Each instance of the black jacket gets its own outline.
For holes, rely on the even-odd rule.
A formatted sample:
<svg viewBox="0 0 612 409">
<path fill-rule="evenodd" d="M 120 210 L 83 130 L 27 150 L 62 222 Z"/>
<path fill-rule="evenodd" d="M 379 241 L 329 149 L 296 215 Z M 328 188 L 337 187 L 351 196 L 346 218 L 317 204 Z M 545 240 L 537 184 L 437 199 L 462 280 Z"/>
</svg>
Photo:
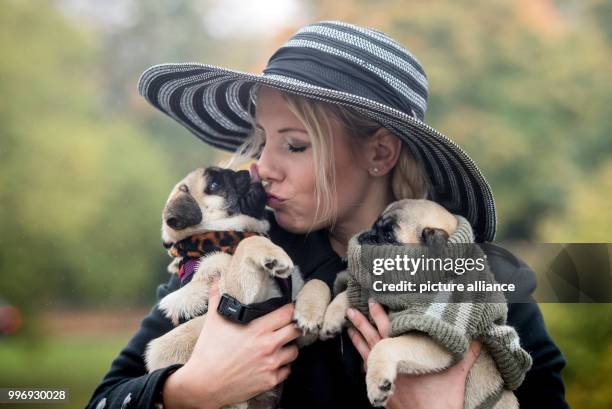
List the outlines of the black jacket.
<svg viewBox="0 0 612 409">
<path fill-rule="evenodd" d="M 317 342 L 300 350 L 298 358 L 292 365 L 292 372 L 284 385 L 281 407 L 288 409 L 295 408 L 370 408 L 366 393 L 365 380 L 361 368 L 361 359 L 345 332 L 340 337 L 324 342 Z M 162 335 L 173 328 L 172 323 L 158 310 L 157 303 L 141 323 L 141 327 L 113 362 L 109 371 L 95 390 L 87 407 L 91 409 L 151 408 L 154 397 L 159 393 L 170 370 L 181 365 L 176 365 L 147 374 L 143 358 L 145 348 L 149 341 Z M 533 357 L 533 366 L 516 394 L 522 408 L 568 408 L 564 396 L 564 387 L 560 373 L 565 364 L 563 356 L 547 333 L 540 310 L 536 303 L 509 304 L 508 323 L 517 329 L 522 345 Z M 321 230 L 307 235 L 297 235 L 284 231 L 276 224 L 273 215 L 269 213 L 272 240 L 285 249 L 307 278 L 320 278 L 332 286 L 336 273 L 346 268 L 345 262 L 333 251 L 325 231 Z M 489 265 L 499 281 L 508 281 L 517 275 L 525 276 L 523 291 L 533 291 L 535 284 L 534 273 L 526 264 L 499 247 L 492 247 L 487 253 Z M 169 282 L 157 288 L 157 301 L 179 287 L 179 280 L 174 274 Z"/>
</svg>

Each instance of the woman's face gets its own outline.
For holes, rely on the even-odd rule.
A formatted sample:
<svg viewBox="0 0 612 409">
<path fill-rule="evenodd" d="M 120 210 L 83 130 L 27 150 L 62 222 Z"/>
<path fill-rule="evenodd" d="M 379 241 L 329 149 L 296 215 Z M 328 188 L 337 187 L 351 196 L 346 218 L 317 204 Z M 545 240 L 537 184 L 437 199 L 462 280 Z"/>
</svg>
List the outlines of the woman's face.
<svg viewBox="0 0 612 409">
<path fill-rule="evenodd" d="M 266 141 L 257 164 L 257 171 L 260 177 L 267 182 L 268 205 L 274 209 L 277 222 L 286 230 L 296 233 L 303 233 L 310 229 L 315 230 L 328 226 L 329 220 L 315 220 L 316 212 L 315 183 L 315 166 L 310 139 L 301 121 L 290 111 L 280 93 L 272 88 L 262 87 L 258 93 L 256 114 L 257 130 Z M 333 146 L 335 158 L 336 184 L 336 193 L 333 198 L 337 206 L 338 222 L 351 213 L 349 211 L 362 202 L 368 175 L 367 171 L 358 165 L 360 161 L 351 137 L 336 121 L 332 120 Z"/>
</svg>

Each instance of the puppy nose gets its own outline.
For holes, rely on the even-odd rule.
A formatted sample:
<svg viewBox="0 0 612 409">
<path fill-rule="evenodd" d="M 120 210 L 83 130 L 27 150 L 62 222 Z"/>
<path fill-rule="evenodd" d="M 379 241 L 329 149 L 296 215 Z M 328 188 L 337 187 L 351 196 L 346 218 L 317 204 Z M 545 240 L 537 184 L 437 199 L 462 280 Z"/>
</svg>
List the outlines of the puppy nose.
<svg viewBox="0 0 612 409">
<path fill-rule="evenodd" d="M 185 229 L 185 228 L 199 224 L 202 220 L 202 213 L 196 201 L 189 194 L 182 194 L 174 200 L 169 203 L 168 204 L 164 212 L 164 219 L 166 224 L 171 228 L 177 230 Z"/>
<path fill-rule="evenodd" d="M 444 229 L 434 228 L 425 227 L 422 231 L 421 239 L 424 244 L 429 245 L 445 245 L 449 237 L 448 233 Z"/>
<path fill-rule="evenodd" d="M 185 223 L 178 218 L 176 217 L 171 217 L 165 220 L 168 225 L 169 226 L 174 229 L 181 229 L 186 227 L 186 223 Z"/>
<path fill-rule="evenodd" d="M 244 192 L 248 190 L 251 183 L 251 177 L 248 170 L 242 170 L 238 172 L 237 172 L 235 180 L 236 186 L 238 191 L 240 192 Z"/>
</svg>

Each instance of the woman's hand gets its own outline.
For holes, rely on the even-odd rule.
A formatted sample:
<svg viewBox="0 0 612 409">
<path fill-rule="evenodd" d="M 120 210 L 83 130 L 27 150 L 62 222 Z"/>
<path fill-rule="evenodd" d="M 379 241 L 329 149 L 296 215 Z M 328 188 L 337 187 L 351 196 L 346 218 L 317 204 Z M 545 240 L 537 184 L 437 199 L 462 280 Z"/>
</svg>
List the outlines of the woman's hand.
<svg viewBox="0 0 612 409">
<path fill-rule="evenodd" d="M 168 378 L 165 383 L 163 393 L 165 407 L 218 408 L 224 405 L 246 401 L 260 393 L 271 389 L 287 378 L 290 372 L 289 364 L 297 358 L 298 350 L 296 344 L 286 345 L 301 334 L 292 322 L 293 305 L 289 304 L 278 309 L 245 325 L 233 323 L 218 314 L 217 309 L 220 297 L 217 282 L 210 288 L 209 309 L 200 336 L 187 363 Z"/>
<path fill-rule="evenodd" d="M 466 376 L 479 354 L 481 346 L 479 342 L 473 341 L 464 359 L 446 370 L 435 374 L 420 375 L 398 374 L 395 383 L 395 390 L 385 407 L 389 409 L 404 408 L 463 408 Z M 381 305 L 375 302 L 369 302 L 369 309 L 370 313 L 377 327 L 372 326 L 367 318 L 357 310 L 350 308 L 346 314 L 355 327 L 348 330 L 351 340 L 363 359 L 366 370 L 367 358 L 372 347 L 383 338 L 388 337 L 390 326 L 389 318 Z"/>
</svg>

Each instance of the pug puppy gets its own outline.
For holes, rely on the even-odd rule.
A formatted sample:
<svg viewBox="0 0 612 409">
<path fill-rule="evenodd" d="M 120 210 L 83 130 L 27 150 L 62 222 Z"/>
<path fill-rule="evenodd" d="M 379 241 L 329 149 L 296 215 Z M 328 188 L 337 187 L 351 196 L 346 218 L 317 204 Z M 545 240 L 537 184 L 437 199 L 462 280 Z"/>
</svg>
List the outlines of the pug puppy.
<svg viewBox="0 0 612 409">
<path fill-rule="evenodd" d="M 398 373 L 414 374 L 435 373 L 449 367 L 453 361 L 450 352 L 424 333 L 420 333 L 415 331 L 401 336 L 386 338 L 378 342 L 370 352 L 367 361 L 366 381 L 369 399 L 374 406 L 384 406 L 393 392 L 393 384 Z M 361 234 L 358 239 L 359 243 L 374 244 L 392 244 L 396 245 L 418 243 L 423 244 L 435 252 L 445 246 L 450 235 L 454 233 L 457 227 L 457 219 L 442 206 L 432 201 L 406 199 L 390 204 L 376 221 L 372 229 Z M 492 357 L 484 346 L 468 374 L 465 389 L 465 408 L 480 407 L 489 396 L 501 393 L 499 400 L 485 407 L 506 408 L 518 408 L 518 401 L 512 392 L 503 388 L 504 383 Z M 350 307 L 346 289 L 351 273 L 346 271 L 339 274 L 334 286 L 335 297 L 326 310 L 320 338 L 324 340 L 336 336 L 346 324 L 346 310 Z"/>
<path fill-rule="evenodd" d="M 215 167 L 195 169 L 173 187 L 163 211 L 162 224 L 162 237 L 164 245 L 175 258 L 168 268 L 171 273 L 183 273 L 182 280 L 186 277 L 191 257 L 206 253 L 197 261 L 195 270 L 179 289 L 169 294 L 160 301 L 159 308 L 176 326 L 182 320 L 188 320 L 162 336 L 149 342 L 145 354 L 145 361 L 148 371 L 187 361 L 200 334 L 208 305 L 209 287 L 214 277 L 219 277 L 219 290 L 244 305 L 255 305 L 283 296 L 288 288 L 281 288 L 284 279 L 291 279 L 291 300 L 295 300 L 294 321 L 304 334 L 298 341 L 298 345 L 307 345 L 317 339 L 327 305 L 331 299 L 331 291 L 323 281 L 315 279 L 304 282 L 297 267 L 283 249 L 271 242 L 266 235 L 270 226 L 265 217 L 266 193 L 261 181 L 252 180 L 247 170 L 237 171 Z M 274 407 L 278 396 L 274 390 L 235 407 Z"/>
</svg>

